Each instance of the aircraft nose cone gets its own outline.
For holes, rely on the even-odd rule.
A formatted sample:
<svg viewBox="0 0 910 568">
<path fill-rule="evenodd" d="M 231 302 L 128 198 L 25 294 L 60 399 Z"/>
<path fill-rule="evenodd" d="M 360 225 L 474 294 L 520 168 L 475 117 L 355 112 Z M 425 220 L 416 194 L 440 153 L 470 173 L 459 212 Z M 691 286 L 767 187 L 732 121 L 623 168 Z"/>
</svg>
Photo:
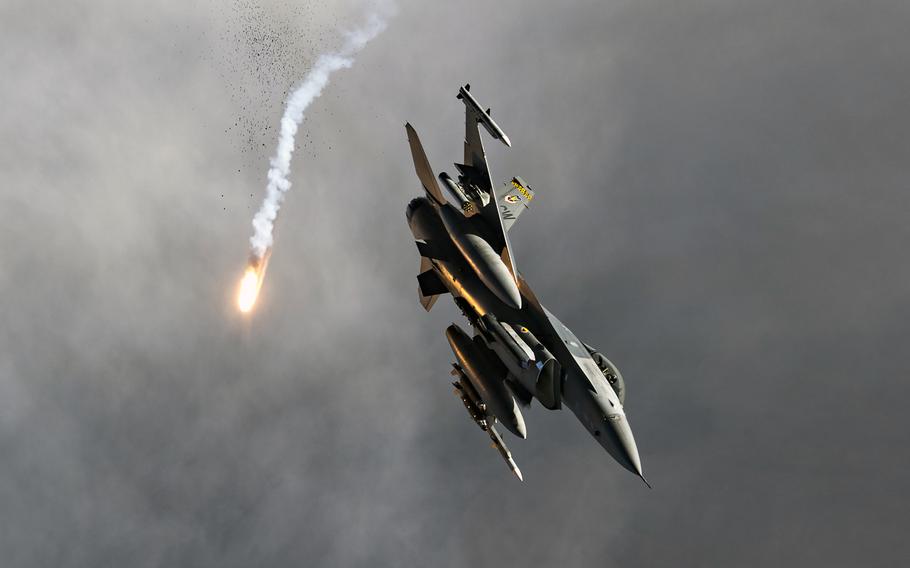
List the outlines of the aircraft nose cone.
<svg viewBox="0 0 910 568">
<path fill-rule="evenodd" d="M 604 427 L 600 434 L 595 436 L 599 442 L 617 462 L 632 473 L 642 477 L 642 468 L 639 453 L 630 426 L 624 414 L 611 414 L 604 417 Z"/>
<path fill-rule="evenodd" d="M 616 397 L 597 367 L 592 362 L 591 380 L 586 379 L 582 372 L 588 371 L 588 367 L 569 374 L 563 388 L 563 399 L 601 446 L 624 468 L 642 478 L 642 466 L 636 443 L 629 423 Z M 600 392 L 591 389 L 599 381 L 603 383 Z"/>
</svg>

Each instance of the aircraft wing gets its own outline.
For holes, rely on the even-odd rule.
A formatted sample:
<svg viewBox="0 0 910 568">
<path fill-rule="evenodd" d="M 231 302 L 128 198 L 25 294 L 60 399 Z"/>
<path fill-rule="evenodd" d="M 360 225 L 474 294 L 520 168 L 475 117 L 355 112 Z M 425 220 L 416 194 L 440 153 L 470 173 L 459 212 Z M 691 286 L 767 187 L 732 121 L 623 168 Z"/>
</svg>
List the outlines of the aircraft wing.
<svg viewBox="0 0 910 568">
<path fill-rule="evenodd" d="M 437 183 L 436 178 L 430 165 L 417 133 L 411 125 L 407 122 L 406 129 L 409 143 L 415 167 L 415 171 L 426 193 L 435 201 L 440 204 L 445 204 L 446 201 Z"/>
</svg>

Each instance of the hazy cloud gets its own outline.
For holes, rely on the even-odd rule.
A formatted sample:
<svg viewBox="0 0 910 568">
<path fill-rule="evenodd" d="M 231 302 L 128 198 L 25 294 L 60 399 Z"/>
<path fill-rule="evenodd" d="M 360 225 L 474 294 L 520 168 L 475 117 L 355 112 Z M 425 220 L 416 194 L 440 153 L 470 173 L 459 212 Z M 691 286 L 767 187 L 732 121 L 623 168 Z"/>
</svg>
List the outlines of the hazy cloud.
<svg viewBox="0 0 910 568">
<path fill-rule="evenodd" d="M 250 323 L 236 315 L 231 299 L 246 259 L 249 220 L 259 202 L 284 96 L 325 48 L 337 48 L 363 11 L 363 4 L 275 2 L 137 2 L 9 3 L 0 9 L 0 177 L 0 456 L 0 545 L 6 566 L 524 566 L 894 566 L 907 556 L 910 422 L 907 417 L 910 265 L 907 261 L 910 161 L 909 6 L 904 2 L 780 1 L 401 3 L 397 16 L 307 112 L 261 306 Z M 416 302 L 417 255 L 404 219 L 404 206 L 418 191 L 402 125 L 416 125 L 435 169 L 460 159 L 463 109 L 454 94 L 466 80 L 513 141 L 512 150 L 488 143 L 496 179 L 521 174 L 539 194 L 512 233 L 517 263 L 548 307 L 621 367 L 629 388 L 628 409 L 652 491 L 611 461 L 568 412 L 529 411 L 529 439 L 510 444 L 527 482 L 517 483 L 450 393 L 445 325 L 461 316 L 443 300 L 428 316 Z"/>
</svg>

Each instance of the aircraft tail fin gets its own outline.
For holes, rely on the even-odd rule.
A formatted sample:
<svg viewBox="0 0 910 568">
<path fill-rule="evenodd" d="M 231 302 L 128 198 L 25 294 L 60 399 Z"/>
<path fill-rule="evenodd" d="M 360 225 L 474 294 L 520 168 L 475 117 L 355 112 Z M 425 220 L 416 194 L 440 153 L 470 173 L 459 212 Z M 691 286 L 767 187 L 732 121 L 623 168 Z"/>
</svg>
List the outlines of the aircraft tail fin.
<svg viewBox="0 0 910 568">
<path fill-rule="evenodd" d="M 527 183 L 521 177 L 515 176 L 496 191 L 496 197 L 499 202 L 500 212 L 504 229 L 508 231 L 517 220 L 520 214 L 529 208 L 529 204 L 533 200 L 535 193 Z"/>
<path fill-rule="evenodd" d="M 491 223 L 495 229 L 498 242 L 500 255 L 501 259 L 509 271 L 517 286 L 519 280 L 512 249 L 508 234 L 508 230 L 517 215 L 510 219 L 511 214 L 510 210 L 506 208 L 506 203 L 499 197 L 498 192 L 493 191 L 490 202 L 482 212 L 489 218 Z"/>
</svg>

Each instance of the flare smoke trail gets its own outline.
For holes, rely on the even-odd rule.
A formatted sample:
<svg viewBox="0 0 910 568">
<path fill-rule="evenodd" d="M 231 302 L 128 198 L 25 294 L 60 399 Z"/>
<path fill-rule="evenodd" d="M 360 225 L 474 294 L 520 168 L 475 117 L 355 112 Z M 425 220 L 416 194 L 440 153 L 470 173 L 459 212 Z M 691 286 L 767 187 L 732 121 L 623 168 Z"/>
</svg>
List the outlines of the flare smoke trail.
<svg viewBox="0 0 910 568">
<path fill-rule="evenodd" d="M 392 11 L 388 8 L 383 15 L 377 12 L 371 13 L 362 27 L 346 34 L 345 42 L 339 50 L 320 55 L 313 67 L 289 97 L 280 124 L 280 132 L 275 155 L 271 158 L 265 199 L 252 220 L 254 232 L 250 240 L 251 250 L 247 268 L 239 286 L 237 305 L 241 312 L 249 313 L 253 308 L 264 279 L 273 242 L 273 227 L 286 192 L 291 188 L 289 177 L 291 160 L 295 147 L 295 136 L 307 108 L 321 93 L 333 72 L 353 65 L 353 56 L 358 52 L 372 39 L 385 29 L 387 16 Z"/>
<path fill-rule="evenodd" d="M 362 27 L 346 34 L 346 41 L 338 51 L 320 55 L 315 64 L 294 92 L 289 96 L 280 124 L 280 132 L 275 155 L 271 158 L 265 199 L 253 219 L 254 233 L 250 239 L 252 256 L 257 260 L 262 259 L 273 244 L 273 231 L 274 223 L 286 193 L 292 185 L 288 179 L 291 160 L 295 147 L 295 136 L 308 106 L 318 97 L 327 84 L 332 73 L 338 70 L 351 67 L 354 55 L 386 28 L 386 17 L 378 13 L 372 13 Z"/>
</svg>

